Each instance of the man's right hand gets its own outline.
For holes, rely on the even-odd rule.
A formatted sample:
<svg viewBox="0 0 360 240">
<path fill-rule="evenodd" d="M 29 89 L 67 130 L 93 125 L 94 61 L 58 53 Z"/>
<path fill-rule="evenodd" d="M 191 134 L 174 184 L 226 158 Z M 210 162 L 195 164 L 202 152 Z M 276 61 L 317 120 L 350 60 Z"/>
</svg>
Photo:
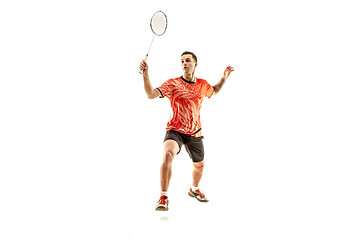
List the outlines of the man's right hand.
<svg viewBox="0 0 360 240">
<path fill-rule="evenodd" d="M 145 60 L 142 60 L 141 64 L 140 62 L 140 68 L 139 66 L 140 71 L 142 71 L 143 76 L 144 74 L 148 74 L 148 65 Z"/>
</svg>

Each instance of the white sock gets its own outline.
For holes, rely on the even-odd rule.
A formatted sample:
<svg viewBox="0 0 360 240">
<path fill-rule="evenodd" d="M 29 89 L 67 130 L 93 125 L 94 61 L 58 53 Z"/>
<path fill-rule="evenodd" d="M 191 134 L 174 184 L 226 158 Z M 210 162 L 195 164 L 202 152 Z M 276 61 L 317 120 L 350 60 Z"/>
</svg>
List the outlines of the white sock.
<svg viewBox="0 0 360 240">
<path fill-rule="evenodd" d="M 161 190 L 161 194 L 165 196 L 167 196 L 168 192 L 162 191 Z"/>
<path fill-rule="evenodd" d="M 194 192 L 195 191 L 199 189 L 199 188 L 192 185 L 191 188 Z"/>
</svg>

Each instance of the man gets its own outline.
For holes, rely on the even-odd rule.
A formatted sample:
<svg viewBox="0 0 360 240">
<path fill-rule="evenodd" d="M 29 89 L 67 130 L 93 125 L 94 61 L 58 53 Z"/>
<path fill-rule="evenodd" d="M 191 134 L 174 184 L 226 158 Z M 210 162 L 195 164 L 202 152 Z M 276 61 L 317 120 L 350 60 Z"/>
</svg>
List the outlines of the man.
<svg viewBox="0 0 360 240">
<path fill-rule="evenodd" d="M 230 66 L 226 67 L 222 78 L 215 86 L 211 86 L 207 81 L 195 77 L 195 70 L 198 64 L 196 54 L 187 51 L 181 54 L 181 65 L 184 73 L 181 77 L 170 79 L 165 82 L 159 87 L 154 89 L 151 84 L 149 78 L 147 61 L 142 61 L 140 65 L 140 69 L 143 75 L 145 92 L 150 100 L 158 97 L 162 98 L 167 97 L 170 101 L 173 112 L 173 116 L 167 125 L 166 130 L 167 130 L 164 142 L 163 160 L 160 171 L 161 196 L 156 207 L 157 211 L 167 211 L 169 202 L 167 194 L 172 171 L 172 163 L 175 155 L 179 153 L 183 144 L 193 162 L 194 167 L 192 176 L 193 178 L 193 183 L 189 190 L 188 195 L 195 198 L 201 202 L 207 202 L 208 200 L 198 186 L 201 179 L 204 167 L 204 149 L 201 130 L 200 115 L 201 104 L 205 96 L 209 98 L 218 93 L 234 68 Z"/>
</svg>

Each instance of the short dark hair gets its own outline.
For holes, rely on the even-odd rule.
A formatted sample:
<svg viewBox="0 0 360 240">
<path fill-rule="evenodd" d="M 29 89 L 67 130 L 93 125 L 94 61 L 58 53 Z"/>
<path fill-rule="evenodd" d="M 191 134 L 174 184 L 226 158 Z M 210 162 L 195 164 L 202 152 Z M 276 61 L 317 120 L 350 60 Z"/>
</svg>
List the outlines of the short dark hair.
<svg viewBox="0 0 360 240">
<path fill-rule="evenodd" d="M 194 53 L 189 51 L 184 51 L 186 52 L 183 52 L 181 56 L 188 54 L 192 55 L 192 56 L 196 63 L 197 61 L 197 57 Z"/>
</svg>

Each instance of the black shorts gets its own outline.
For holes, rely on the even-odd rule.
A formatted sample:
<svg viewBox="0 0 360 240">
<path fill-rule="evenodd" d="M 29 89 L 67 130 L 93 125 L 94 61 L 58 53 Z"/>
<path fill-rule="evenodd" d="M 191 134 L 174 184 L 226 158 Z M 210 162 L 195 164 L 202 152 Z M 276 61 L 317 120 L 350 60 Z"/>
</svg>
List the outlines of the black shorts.
<svg viewBox="0 0 360 240">
<path fill-rule="evenodd" d="M 174 130 L 168 130 L 165 137 L 164 142 L 167 140 L 173 140 L 177 142 L 179 146 L 179 153 L 181 150 L 182 145 L 185 145 L 185 148 L 193 162 L 200 162 L 204 160 L 204 154 L 203 137 L 195 137 L 178 132 Z"/>
</svg>

